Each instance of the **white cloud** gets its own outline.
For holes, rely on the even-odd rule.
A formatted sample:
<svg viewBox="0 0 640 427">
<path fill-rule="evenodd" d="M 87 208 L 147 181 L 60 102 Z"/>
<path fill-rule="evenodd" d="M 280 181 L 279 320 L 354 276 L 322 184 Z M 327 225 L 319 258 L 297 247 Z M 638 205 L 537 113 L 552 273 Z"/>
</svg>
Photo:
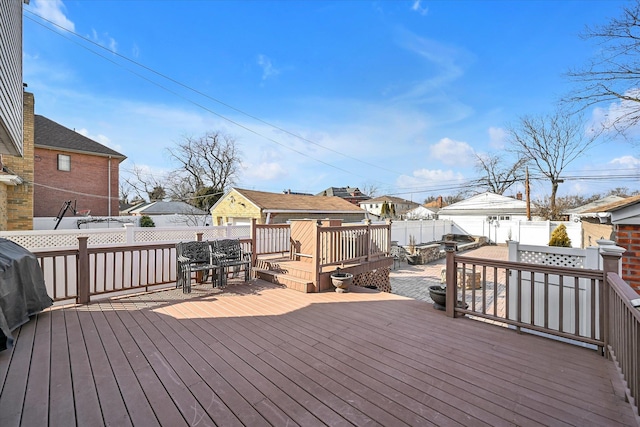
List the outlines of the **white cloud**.
<svg viewBox="0 0 640 427">
<path fill-rule="evenodd" d="M 34 0 L 32 3 L 33 12 L 47 20 L 52 22 L 57 25 L 70 31 L 75 31 L 75 24 L 67 18 L 64 12 L 65 6 L 61 0 Z"/>
<path fill-rule="evenodd" d="M 507 132 L 503 128 L 495 127 L 490 127 L 488 131 L 490 140 L 489 144 L 491 148 L 498 149 L 503 149 L 507 140 Z"/>
<path fill-rule="evenodd" d="M 421 3 L 423 2 L 420 0 L 415 0 L 412 5 L 411 9 L 416 12 L 423 16 L 427 14 L 429 9 L 425 6 L 423 7 Z"/>
<path fill-rule="evenodd" d="M 638 113 L 638 103 L 630 100 L 625 100 L 618 102 L 613 102 L 606 107 L 597 107 L 593 109 L 591 118 L 588 124 L 591 133 L 599 131 L 602 129 L 606 130 L 610 129 L 613 130 L 617 129 L 624 130 L 627 136 L 636 136 L 640 134 L 640 126 L 632 121 L 636 120 Z M 625 91 L 624 96 L 634 99 L 640 98 L 640 88 L 633 88 Z"/>
<path fill-rule="evenodd" d="M 92 34 L 88 37 L 92 39 L 96 43 L 108 49 L 113 52 L 117 52 L 117 44 L 116 40 L 107 33 L 103 33 L 101 36 L 95 29 L 92 29 Z"/>
<path fill-rule="evenodd" d="M 258 65 L 262 68 L 263 72 L 262 76 L 262 80 L 266 80 L 271 77 L 276 76 L 281 72 L 274 67 L 270 59 L 266 55 L 260 54 L 257 59 Z"/>
<path fill-rule="evenodd" d="M 412 176 L 402 175 L 397 179 L 397 186 L 401 188 L 414 188 L 424 193 L 424 188 L 431 186 L 440 186 L 444 183 L 450 184 L 452 186 L 463 183 L 465 179 L 461 173 L 450 170 L 444 170 L 438 169 L 434 170 L 428 169 L 420 169 L 412 172 Z"/>
<path fill-rule="evenodd" d="M 399 30 L 396 37 L 399 45 L 418 56 L 430 66 L 433 70 L 428 77 L 416 83 L 405 93 L 397 97 L 397 99 L 412 99 L 425 101 L 425 97 L 429 96 L 431 101 L 440 100 L 443 96 L 446 98 L 445 90 L 448 84 L 463 77 L 466 64 L 473 60 L 473 55 L 465 50 L 455 46 L 442 43 L 432 39 L 421 37 L 407 30 Z"/>
<path fill-rule="evenodd" d="M 282 164 L 275 162 L 264 162 L 256 165 L 246 164 L 244 168 L 244 177 L 251 180 L 264 181 L 269 181 L 288 177 L 288 172 Z"/>
<path fill-rule="evenodd" d="M 621 157 L 613 159 L 610 164 L 622 167 L 623 168 L 640 168 L 640 159 L 634 157 L 630 155 L 626 155 Z"/>
<path fill-rule="evenodd" d="M 87 129 L 82 128 L 80 129 L 76 129 L 76 132 L 88 138 L 101 144 L 111 148 L 117 151 L 122 148 L 111 143 L 110 138 L 102 134 L 91 135 Z"/>
<path fill-rule="evenodd" d="M 435 159 L 447 165 L 455 165 L 459 166 L 463 165 L 467 165 L 473 162 L 474 149 L 467 143 L 453 140 L 449 138 L 443 138 L 437 143 L 431 146 L 430 149 L 431 156 Z"/>
</svg>

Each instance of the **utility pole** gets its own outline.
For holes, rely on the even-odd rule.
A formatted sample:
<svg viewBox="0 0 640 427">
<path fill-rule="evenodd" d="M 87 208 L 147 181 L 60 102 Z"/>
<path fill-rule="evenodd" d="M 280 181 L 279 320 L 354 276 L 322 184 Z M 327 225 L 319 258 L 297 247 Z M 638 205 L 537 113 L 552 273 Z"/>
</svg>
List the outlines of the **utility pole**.
<svg viewBox="0 0 640 427">
<path fill-rule="evenodd" d="M 526 206 L 526 210 L 527 220 L 531 222 L 531 218 L 530 197 L 530 193 L 529 180 L 528 167 L 526 167 L 525 188 Z"/>
</svg>

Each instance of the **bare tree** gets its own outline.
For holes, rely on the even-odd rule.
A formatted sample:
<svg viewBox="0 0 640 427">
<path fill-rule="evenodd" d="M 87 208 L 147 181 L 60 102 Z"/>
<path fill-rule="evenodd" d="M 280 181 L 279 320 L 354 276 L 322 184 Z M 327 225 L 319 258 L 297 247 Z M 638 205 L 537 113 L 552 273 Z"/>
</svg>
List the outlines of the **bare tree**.
<svg viewBox="0 0 640 427">
<path fill-rule="evenodd" d="M 514 164 L 506 163 L 502 156 L 498 154 L 476 154 L 476 169 L 484 176 L 478 180 L 480 186 L 484 187 L 489 191 L 493 193 L 502 195 L 509 188 L 515 183 L 524 179 L 522 168 L 527 163 L 527 159 L 523 158 L 519 158 Z"/>
<path fill-rule="evenodd" d="M 521 158 L 529 162 L 544 176 L 551 182 L 551 193 L 549 199 L 549 220 L 557 214 L 556 205 L 556 196 L 559 184 L 563 182 L 561 175 L 564 169 L 572 162 L 581 155 L 595 142 L 596 134 L 585 132 L 585 127 L 580 117 L 571 115 L 565 112 L 558 111 L 553 114 L 545 116 L 529 116 L 521 117 L 517 126 L 509 126 L 507 130 L 512 145 L 511 150 Z"/>
<path fill-rule="evenodd" d="M 378 195 L 379 191 L 379 186 L 375 183 L 368 182 L 368 183 L 363 184 L 360 190 L 362 193 L 372 198 L 374 198 Z"/>
<path fill-rule="evenodd" d="M 240 164 L 240 154 L 237 148 L 235 138 L 217 131 L 207 133 L 200 137 L 184 137 L 182 141 L 178 143 L 176 147 L 168 150 L 171 158 L 179 165 L 170 178 L 171 186 L 170 193 L 175 196 L 185 197 L 186 193 L 192 196 L 206 187 L 210 187 L 224 191 L 234 184 Z"/>
<path fill-rule="evenodd" d="M 164 198 L 166 194 L 166 178 L 157 174 L 155 174 L 141 167 L 134 164 L 128 172 L 128 176 L 123 179 L 124 183 L 121 187 L 121 195 L 124 187 L 129 187 L 129 192 L 133 191 L 139 198 L 146 199 L 150 201 L 158 200 L 158 197 Z"/>
<path fill-rule="evenodd" d="M 598 46 L 597 55 L 583 68 L 571 70 L 568 74 L 569 79 L 576 83 L 576 88 L 566 97 L 565 101 L 577 104 L 581 110 L 597 104 L 619 102 L 617 106 L 609 112 L 603 125 L 605 129 L 614 130 L 622 134 L 640 121 L 640 0 L 636 0 L 630 5 L 623 8 L 621 17 L 612 19 L 607 25 L 587 28 L 582 38 L 594 40 Z"/>
</svg>

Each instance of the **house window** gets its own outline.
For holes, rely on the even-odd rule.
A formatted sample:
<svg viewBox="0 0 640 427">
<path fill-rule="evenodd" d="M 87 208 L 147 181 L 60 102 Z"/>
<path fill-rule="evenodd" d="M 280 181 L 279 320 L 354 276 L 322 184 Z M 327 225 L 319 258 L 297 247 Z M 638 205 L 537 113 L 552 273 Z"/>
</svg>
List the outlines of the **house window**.
<svg viewBox="0 0 640 427">
<path fill-rule="evenodd" d="M 70 156 L 68 155 L 58 154 L 58 170 L 65 171 L 70 171 Z"/>
</svg>

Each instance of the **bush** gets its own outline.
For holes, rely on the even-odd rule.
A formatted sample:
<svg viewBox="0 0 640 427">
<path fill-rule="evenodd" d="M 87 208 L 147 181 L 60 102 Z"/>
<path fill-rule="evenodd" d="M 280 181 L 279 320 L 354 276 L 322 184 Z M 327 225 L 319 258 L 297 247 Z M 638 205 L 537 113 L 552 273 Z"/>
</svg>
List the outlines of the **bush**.
<svg viewBox="0 0 640 427">
<path fill-rule="evenodd" d="M 140 227 L 155 227 L 155 224 L 152 218 L 146 215 L 143 215 L 140 220 Z"/>
<path fill-rule="evenodd" d="M 563 224 L 561 224 L 552 232 L 550 240 L 548 244 L 549 246 L 564 247 L 571 247 L 571 241 L 567 233 L 566 226 Z"/>
</svg>

